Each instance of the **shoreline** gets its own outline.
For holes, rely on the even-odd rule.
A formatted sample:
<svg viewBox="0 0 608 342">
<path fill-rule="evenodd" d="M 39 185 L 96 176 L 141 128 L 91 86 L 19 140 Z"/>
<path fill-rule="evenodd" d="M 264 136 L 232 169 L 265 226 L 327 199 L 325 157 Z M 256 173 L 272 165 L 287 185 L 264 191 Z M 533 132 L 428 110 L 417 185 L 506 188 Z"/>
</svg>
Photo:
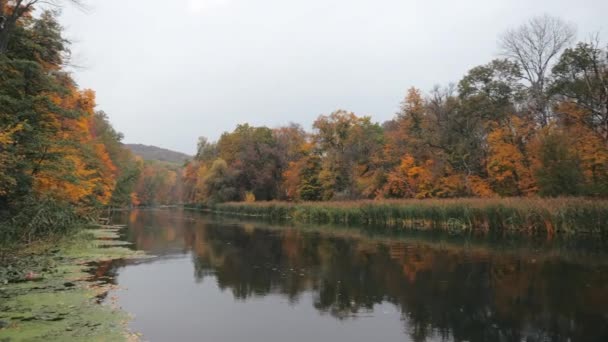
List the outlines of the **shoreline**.
<svg viewBox="0 0 608 342">
<path fill-rule="evenodd" d="M 134 341 L 138 340 L 138 335 L 128 331 L 127 324 L 130 320 L 129 314 L 114 305 L 98 303 L 97 298 L 111 290 L 113 285 L 92 281 L 91 268 L 90 263 L 119 259 L 147 258 L 143 252 L 129 250 L 123 243 L 116 240 L 121 226 L 95 226 L 95 229 L 83 229 L 74 236 L 63 237 L 58 241 L 50 241 L 30 246 L 18 251 L 0 266 L 0 299 L 0 341 L 34 341 L 91 340 Z"/>
<path fill-rule="evenodd" d="M 209 208 L 212 213 L 266 218 L 296 222 L 320 224 L 334 224 L 389 227 L 398 229 L 443 231 L 456 234 L 472 232 L 486 234 L 493 232 L 507 232 L 521 235 L 544 234 L 551 236 L 558 235 L 596 235 L 605 236 L 608 232 L 608 201 L 604 200 L 581 198 L 558 198 L 554 199 L 524 198 L 482 199 L 467 198 L 462 199 L 391 200 L 371 201 L 317 202 L 230 202 L 213 205 Z"/>
</svg>

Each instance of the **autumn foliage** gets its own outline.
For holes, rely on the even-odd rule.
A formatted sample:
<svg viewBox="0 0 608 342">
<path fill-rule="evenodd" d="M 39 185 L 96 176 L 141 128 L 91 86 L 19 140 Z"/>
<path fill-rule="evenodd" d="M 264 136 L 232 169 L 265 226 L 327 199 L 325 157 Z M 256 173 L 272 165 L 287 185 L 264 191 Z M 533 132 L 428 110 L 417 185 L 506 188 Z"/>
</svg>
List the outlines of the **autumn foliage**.
<svg viewBox="0 0 608 342">
<path fill-rule="evenodd" d="M 435 88 L 427 93 L 413 87 L 407 90 L 400 108 L 393 119 L 381 124 L 343 109 L 317 118 L 310 133 L 296 125 L 274 128 L 240 125 L 232 132 L 225 132 L 215 144 L 203 138 L 196 158 L 186 166 L 187 191 L 182 202 L 204 204 L 226 201 L 243 201 L 250 192 L 259 200 L 315 201 L 396 198 L 512 197 L 557 196 L 608 197 L 608 49 L 602 48 L 597 41 L 583 42 L 567 48 L 569 36 L 556 37 L 549 42 L 556 53 L 548 55 L 539 50 L 549 46 L 528 46 L 542 60 L 541 70 L 530 70 L 538 61 L 525 60 L 526 56 L 512 56 L 473 68 L 455 85 Z M 530 21 L 535 25 L 563 24 L 565 32 L 570 32 L 566 24 L 554 18 L 540 17 Z M 217 162 L 222 164 L 222 172 L 210 174 Z M 550 36 L 537 36 L 528 39 L 551 40 Z"/>
<path fill-rule="evenodd" d="M 69 52 L 68 43 L 62 36 L 62 30 L 52 12 L 44 12 L 36 18 L 26 13 L 20 17 L 11 31 L 5 52 L 0 54 L 0 235 L 5 239 L 33 239 L 41 235 L 64 231 L 81 219 L 94 216 L 95 211 L 101 207 L 128 205 L 135 181 L 138 177 L 134 157 L 121 145 L 122 136 L 113 129 L 105 113 L 96 110 L 95 93 L 91 90 L 79 88 L 64 67 Z"/>
<path fill-rule="evenodd" d="M 373 199 L 424 199 L 465 197 L 608 196 L 608 51 L 596 41 L 582 42 L 569 47 L 565 39 L 535 74 L 525 60 L 512 55 L 473 68 L 456 84 L 425 92 L 413 87 L 406 91 L 400 107 L 392 120 L 382 123 L 346 110 L 340 110 L 317 117 L 310 132 L 295 124 L 274 128 L 241 124 L 231 132 L 224 132 L 216 142 L 200 139 L 196 155 L 184 165 L 137 159 L 121 144 L 122 135 L 113 129 L 106 114 L 96 109 L 94 91 L 79 88 L 64 66 L 69 55 L 69 43 L 62 35 L 62 29 L 51 12 L 43 12 L 37 17 L 31 15 L 31 9 L 6 7 L 5 12 L 23 11 L 9 31 L 4 31 L 0 56 L 0 227 L 2 231 L 16 231 L 13 227 L 28 226 L 33 203 L 52 203 L 83 217 L 102 207 L 151 206 L 181 203 L 203 205 L 234 201 L 313 201 Z"/>
</svg>

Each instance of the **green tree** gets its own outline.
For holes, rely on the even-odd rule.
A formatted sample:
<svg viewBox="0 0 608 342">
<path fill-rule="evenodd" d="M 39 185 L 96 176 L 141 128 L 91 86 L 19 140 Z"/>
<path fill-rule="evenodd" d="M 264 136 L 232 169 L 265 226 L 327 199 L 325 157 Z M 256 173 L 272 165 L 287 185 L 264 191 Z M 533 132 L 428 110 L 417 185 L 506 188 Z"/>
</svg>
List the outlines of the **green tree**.
<svg viewBox="0 0 608 342">
<path fill-rule="evenodd" d="M 246 192 L 252 192 L 257 200 L 269 200 L 277 198 L 283 170 L 282 160 L 279 147 L 276 141 L 272 130 L 266 127 L 253 127 L 247 124 L 237 125 L 233 132 L 222 134 L 217 144 L 219 157 L 225 161 L 230 169 L 234 170 L 239 197 L 243 198 Z"/>
<path fill-rule="evenodd" d="M 379 170 L 382 151 L 384 144 L 384 134 L 380 125 L 372 122 L 370 117 L 357 117 L 355 113 L 339 110 L 327 116 L 322 115 L 314 123 L 315 132 L 313 139 L 322 157 L 322 169 L 319 174 L 324 199 L 339 198 L 343 199 L 356 198 L 362 195 L 372 195 L 375 189 L 370 191 L 370 186 L 365 180 L 372 177 Z"/>
<path fill-rule="evenodd" d="M 13 127 L 23 127 L 12 136 L 13 143 L 3 147 L 5 153 L 10 154 L 15 162 L 6 172 L 9 177 L 14 180 L 13 185 L 0 196 L 0 207 L 8 208 L 10 203 L 14 204 L 31 193 L 33 177 L 46 165 L 53 165 L 53 161 L 60 163 L 63 155 L 59 152 L 61 145 L 68 142 L 55 139 L 61 128 L 58 121 L 61 117 L 72 118 L 82 115 L 81 113 L 58 106 L 56 99 L 68 94 L 74 83 L 67 74 L 59 71 L 62 61 L 61 56 L 67 51 L 66 42 L 61 35 L 61 29 L 51 12 L 44 12 L 39 19 L 23 19 L 22 24 L 14 28 L 12 49 L 4 54 L 0 54 L 0 126 L 3 130 Z"/>
<path fill-rule="evenodd" d="M 299 174 L 300 178 L 300 183 L 298 189 L 299 199 L 307 201 L 317 201 L 322 199 L 322 186 L 319 178 L 319 174 L 321 170 L 321 159 L 316 155 L 312 155 L 305 158 L 304 164 Z"/>
<path fill-rule="evenodd" d="M 580 43 L 574 48 L 566 49 L 553 69 L 554 80 L 552 84 L 553 92 L 561 96 L 563 100 L 575 102 L 581 111 L 577 112 L 583 115 L 571 115 L 567 112 L 560 112 L 566 115 L 562 118 L 568 121 L 575 121 L 586 126 L 594 131 L 608 144 L 608 50 L 599 48 L 599 41 Z"/>
<path fill-rule="evenodd" d="M 537 172 L 539 191 L 542 196 L 554 197 L 567 195 L 574 196 L 580 194 L 583 177 L 579 165 L 579 161 L 574 152 L 570 150 L 570 146 L 568 137 L 556 132 L 550 132 L 541 142 L 540 158 L 541 165 Z"/>
<path fill-rule="evenodd" d="M 67 0 L 63 1 L 57 0 L 0 0 L 0 54 L 6 53 L 9 48 L 9 44 L 15 40 L 15 33 L 19 28 L 21 21 L 31 15 L 37 6 L 38 5 L 44 5 L 56 8 L 60 6 L 62 2 L 70 2 L 81 7 L 82 2 L 78 0 Z"/>
<path fill-rule="evenodd" d="M 213 163 L 209 171 L 204 179 L 204 188 L 205 196 L 208 200 L 209 203 L 214 203 L 232 201 L 240 199 L 238 190 L 235 186 L 236 177 L 234 171 L 230 170 L 227 163 L 222 159 L 216 159 Z"/>
</svg>

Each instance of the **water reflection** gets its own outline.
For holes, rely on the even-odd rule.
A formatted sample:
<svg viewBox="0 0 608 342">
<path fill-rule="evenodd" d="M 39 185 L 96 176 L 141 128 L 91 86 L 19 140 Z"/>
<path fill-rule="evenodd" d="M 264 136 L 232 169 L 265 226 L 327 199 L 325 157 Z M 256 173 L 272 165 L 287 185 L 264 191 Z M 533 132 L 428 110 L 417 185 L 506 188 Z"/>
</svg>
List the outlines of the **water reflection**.
<svg viewBox="0 0 608 342">
<path fill-rule="evenodd" d="M 236 222 L 185 211 L 133 211 L 115 219 L 129 223 L 122 238 L 134 243 L 134 247 L 158 255 L 149 272 L 139 272 L 137 277 L 150 277 L 149 281 L 172 276 L 171 271 L 186 263 L 194 267 L 194 282 L 203 283 L 208 279 L 222 291 L 228 291 L 237 302 L 252 303 L 279 295 L 287 300 L 283 305 L 313 306 L 318 315 L 331 315 L 336 323 L 346 320 L 360 322 L 383 342 L 395 334 L 363 317 L 378 316 L 378 309 L 389 310 L 391 303 L 401 317 L 400 340 L 511 341 L 608 341 L 608 262 L 603 255 L 587 254 L 564 257 L 560 252 L 523 249 L 496 252 L 487 246 L 463 246 L 447 243 L 425 242 L 421 240 L 372 238 L 356 231 L 277 228 L 266 229 L 264 224 Z M 115 264 L 101 273 L 113 272 L 124 265 Z M 315 329 L 315 323 L 301 321 L 303 326 Z M 131 268 L 127 267 L 118 271 L 126 276 Z M 133 311 L 138 311 L 138 304 L 131 301 Z M 133 289 L 121 296 L 132 296 Z M 174 263 L 161 262 L 173 258 Z M 185 290 L 183 296 L 192 296 Z"/>
</svg>

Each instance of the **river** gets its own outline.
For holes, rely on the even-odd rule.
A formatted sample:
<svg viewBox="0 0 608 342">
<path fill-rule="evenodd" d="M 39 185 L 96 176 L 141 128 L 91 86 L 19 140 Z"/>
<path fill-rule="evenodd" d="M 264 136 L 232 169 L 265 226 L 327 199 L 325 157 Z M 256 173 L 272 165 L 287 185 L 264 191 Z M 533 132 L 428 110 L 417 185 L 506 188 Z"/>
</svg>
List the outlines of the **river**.
<svg viewBox="0 0 608 342">
<path fill-rule="evenodd" d="M 95 274 L 119 286 L 106 296 L 134 316 L 129 329 L 141 333 L 145 341 L 307 341 L 608 341 L 608 259 L 604 246 L 593 242 L 562 243 L 544 241 L 532 243 L 507 239 L 477 239 L 379 229 L 367 229 L 281 225 L 232 219 L 199 212 L 173 209 L 117 212 L 112 223 L 128 225 L 121 234 L 122 239 L 155 256 L 151 259 L 127 262 L 119 260 L 99 265 Z"/>
</svg>

